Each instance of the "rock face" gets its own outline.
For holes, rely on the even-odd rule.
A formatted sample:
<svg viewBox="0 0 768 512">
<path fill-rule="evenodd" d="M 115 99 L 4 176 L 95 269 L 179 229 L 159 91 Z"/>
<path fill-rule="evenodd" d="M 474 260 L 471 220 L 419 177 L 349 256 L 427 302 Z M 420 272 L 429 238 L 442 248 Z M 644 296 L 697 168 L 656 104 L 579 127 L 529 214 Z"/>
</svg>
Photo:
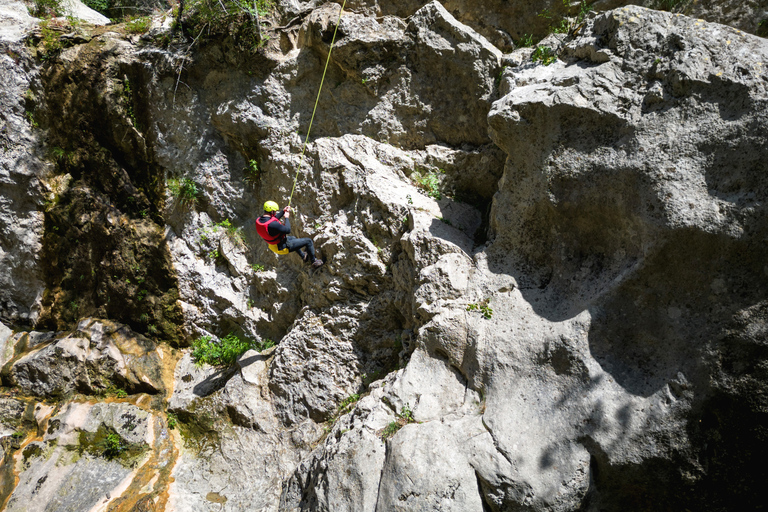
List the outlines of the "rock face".
<svg viewBox="0 0 768 512">
<path fill-rule="evenodd" d="M 44 288 L 44 282 L 38 270 L 38 264 L 43 232 L 43 216 L 40 210 L 43 199 L 43 192 L 40 180 L 45 168 L 38 136 L 30 126 L 36 122 L 32 107 L 36 98 L 33 88 L 38 72 L 34 63 L 18 40 L 23 36 L 22 29 L 30 26 L 32 22 L 21 3 L 1 7 L 0 20 L 6 20 L 5 16 L 12 16 L 12 23 L 0 23 L 0 80 L 3 85 L 0 89 L 0 195 L 0 265 L 4 270 L 0 274 L 0 320 L 9 323 L 34 323 L 39 315 L 40 301 Z"/>
<path fill-rule="evenodd" d="M 511 26 L 543 6 L 518 3 L 433 3 L 359 3 L 343 14 L 309 142 L 300 157 L 340 5 L 283 4 L 284 27 L 266 16 L 261 49 L 246 54 L 234 36 L 176 43 L 169 33 L 129 38 L 102 30 L 35 63 L 18 44 L 0 55 L 10 85 L 0 92 L 10 150 L 1 154 L 3 214 L 0 352 L 7 395 L 0 398 L 1 500 L 8 510 L 112 510 L 423 511 L 728 510 L 736 502 L 757 510 L 766 473 L 766 298 L 768 42 L 736 29 L 635 6 L 590 15 L 570 34 L 553 35 L 541 42 L 558 56 L 552 63 L 532 62 L 533 48 L 511 52 Z M 252 223 L 265 199 L 285 204 L 292 191 L 292 233 L 313 238 L 325 265 L 310 271 L 296 255 L 275 256 L 258 236 Z M 182 347 L 201 335 L 218 340 L 230 335 L 278 345 L 264 352 L 248 351 L 231 367 L 197 367 L 189 349 L 170 350 L 163 340 Z M 109 386 L 126 389 L 129 398 L 97 398 Z M 184 22 L 203 34 L 194 12 Z"/>
<path fill-rule="evenodd" d="M 32 350 L 11 363 L 7 378 L 10 384 L 17 387 L 25 394 L 43 397 L 58 397 L 75 392 L 97 394 L 111 387 L 121 389 L 131 394 L 144 392 L 155 394 L 164 390 L 164 384 L 162 380 L 161 357 L 154 343 L 124 326 L 110 322 L 87 319 L 81 321 L 76 332 L 38 347 L 32 346 Z"/>
</svg>

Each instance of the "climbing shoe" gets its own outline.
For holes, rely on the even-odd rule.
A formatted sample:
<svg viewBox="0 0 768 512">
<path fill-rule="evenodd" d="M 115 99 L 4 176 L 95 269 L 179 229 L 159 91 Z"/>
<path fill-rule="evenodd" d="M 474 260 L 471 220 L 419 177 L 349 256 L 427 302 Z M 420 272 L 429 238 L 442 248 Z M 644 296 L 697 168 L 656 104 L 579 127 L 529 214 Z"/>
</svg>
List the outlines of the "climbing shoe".
<svg viewBox="0 0 768 512">
<path fill-rule="evenodd" d="M 312 267 L 314 268 L 318 268 L 323 265 L 324 262 L 322 260 L 318 259 L 317 259 L 312 263 Z"/>
</svg>

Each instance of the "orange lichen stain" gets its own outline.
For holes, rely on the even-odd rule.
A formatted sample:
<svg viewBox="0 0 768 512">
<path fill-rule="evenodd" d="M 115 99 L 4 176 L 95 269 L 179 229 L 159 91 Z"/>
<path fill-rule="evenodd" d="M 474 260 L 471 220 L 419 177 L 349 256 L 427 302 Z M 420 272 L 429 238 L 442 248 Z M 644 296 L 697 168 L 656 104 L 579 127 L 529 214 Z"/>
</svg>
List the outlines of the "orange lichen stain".
<svg viewBox="0 0 768 512">
<path fill-rule="evenodd" d="M 170 400 L 173 393 L 175 384 L 174 373 L 179 360 L 183 357 L 183 351 L 172 349 L 166 346 L 158 346 L 157 349 L 159 356 L 162 362 L 162 374 L 161 378 L 166 392 L 166 400 Z"/>
<path fill-rule="evenodd" d="M 13 450 L 6 449 L 6 453 L 0 465 L 3 469 L 0 473 L 0 510 L 4 510 L 20 479 L 20 471 L 22 464 L 19 464 L 19 459 L 28 445 L 34 441 L 42 441 L 50 418 L 57 412 L 57 408 L 43 404 L 39 404 L 45 408 L 33 417 L 38 424 L 36 432 L 29 432 L 24 439 L 19 442 L 17 449 Z M 32 402 L 27 404 L 27 412 L 29 412 Z"/>
<path fill-rule="evenodd" d="M 164 420 L 158 416 L 152 416 L 153 442 L 149 458 L 136 471 L 130 483 L 121 495 L 106 507 L 106 512 L 131 512 L 165 510 L 168 499 L 168 488 L 173 480 L 171 474 L 179 454 L 179 449 L 174 441 L 174 437 L 168 429 Z"/>
<path fill-rule="evenodd" d="M 206 495 L 206 499 L 211 502 L 222 504 L 226 503 L 228 499 L 226 497 L 215 492 L 210 492 Z"/>
</svg>

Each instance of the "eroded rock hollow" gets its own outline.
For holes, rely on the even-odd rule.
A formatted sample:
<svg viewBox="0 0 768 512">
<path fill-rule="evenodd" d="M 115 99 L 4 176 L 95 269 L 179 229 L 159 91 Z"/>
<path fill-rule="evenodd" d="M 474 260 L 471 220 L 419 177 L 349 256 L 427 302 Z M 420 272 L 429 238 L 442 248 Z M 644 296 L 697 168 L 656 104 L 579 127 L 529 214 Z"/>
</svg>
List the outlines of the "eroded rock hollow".
<svg viewBox="0 0 768 512">
<path fill-rule="evenodd" d="M 22 2 L 0 7 L 0 342 L 2 367 L 0 499 L 6 511 L 471 511 L 756 510 L 763 506 L 768 450 L 768 43 L 762 36 L 768 9 L 764 2 L 687 2 L 565 4 L 548 2 L 425 2 L 279 3 L 194 2 L 190 5 L 140 4 L 151 16 L 111 25 L 75 0 L 69 18 L 33 19 Z M 253 226 L 265 200 L 289 202 L 293 234 L 312 238 L 325 265 L 315 270 L 294 254 L 276 256 Z M 222 347 L 234 340 L 241 344 L 229 363 L 207 364 L 203 347 Z"/>
</svg>

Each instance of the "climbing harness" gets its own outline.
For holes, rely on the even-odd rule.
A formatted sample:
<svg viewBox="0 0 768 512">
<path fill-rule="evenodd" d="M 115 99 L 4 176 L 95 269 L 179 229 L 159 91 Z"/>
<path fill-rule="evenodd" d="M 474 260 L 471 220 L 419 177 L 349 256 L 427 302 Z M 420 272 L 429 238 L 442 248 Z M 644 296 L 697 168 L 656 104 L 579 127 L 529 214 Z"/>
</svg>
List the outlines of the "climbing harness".
<svg viewBox="0 0 768 512">
<path fill-rule="evenodd" d="M 321 80 L 320 87 L 317 96 L 304 143 L 301 154 L 300 162 L 295 175 L 291 192 L 289 197 L 288 206 L 290 206 L 292 198 L 295 188 L 298 176 L 302 166 L 306 147 L 308 142 L 312 125 L 315 115 L 323 85 L 336 36 L 340 21 L 346 2 L 346 0 L 344 0 L 341 8 L 335 29 L 333 35 Z"/>
</svg>

